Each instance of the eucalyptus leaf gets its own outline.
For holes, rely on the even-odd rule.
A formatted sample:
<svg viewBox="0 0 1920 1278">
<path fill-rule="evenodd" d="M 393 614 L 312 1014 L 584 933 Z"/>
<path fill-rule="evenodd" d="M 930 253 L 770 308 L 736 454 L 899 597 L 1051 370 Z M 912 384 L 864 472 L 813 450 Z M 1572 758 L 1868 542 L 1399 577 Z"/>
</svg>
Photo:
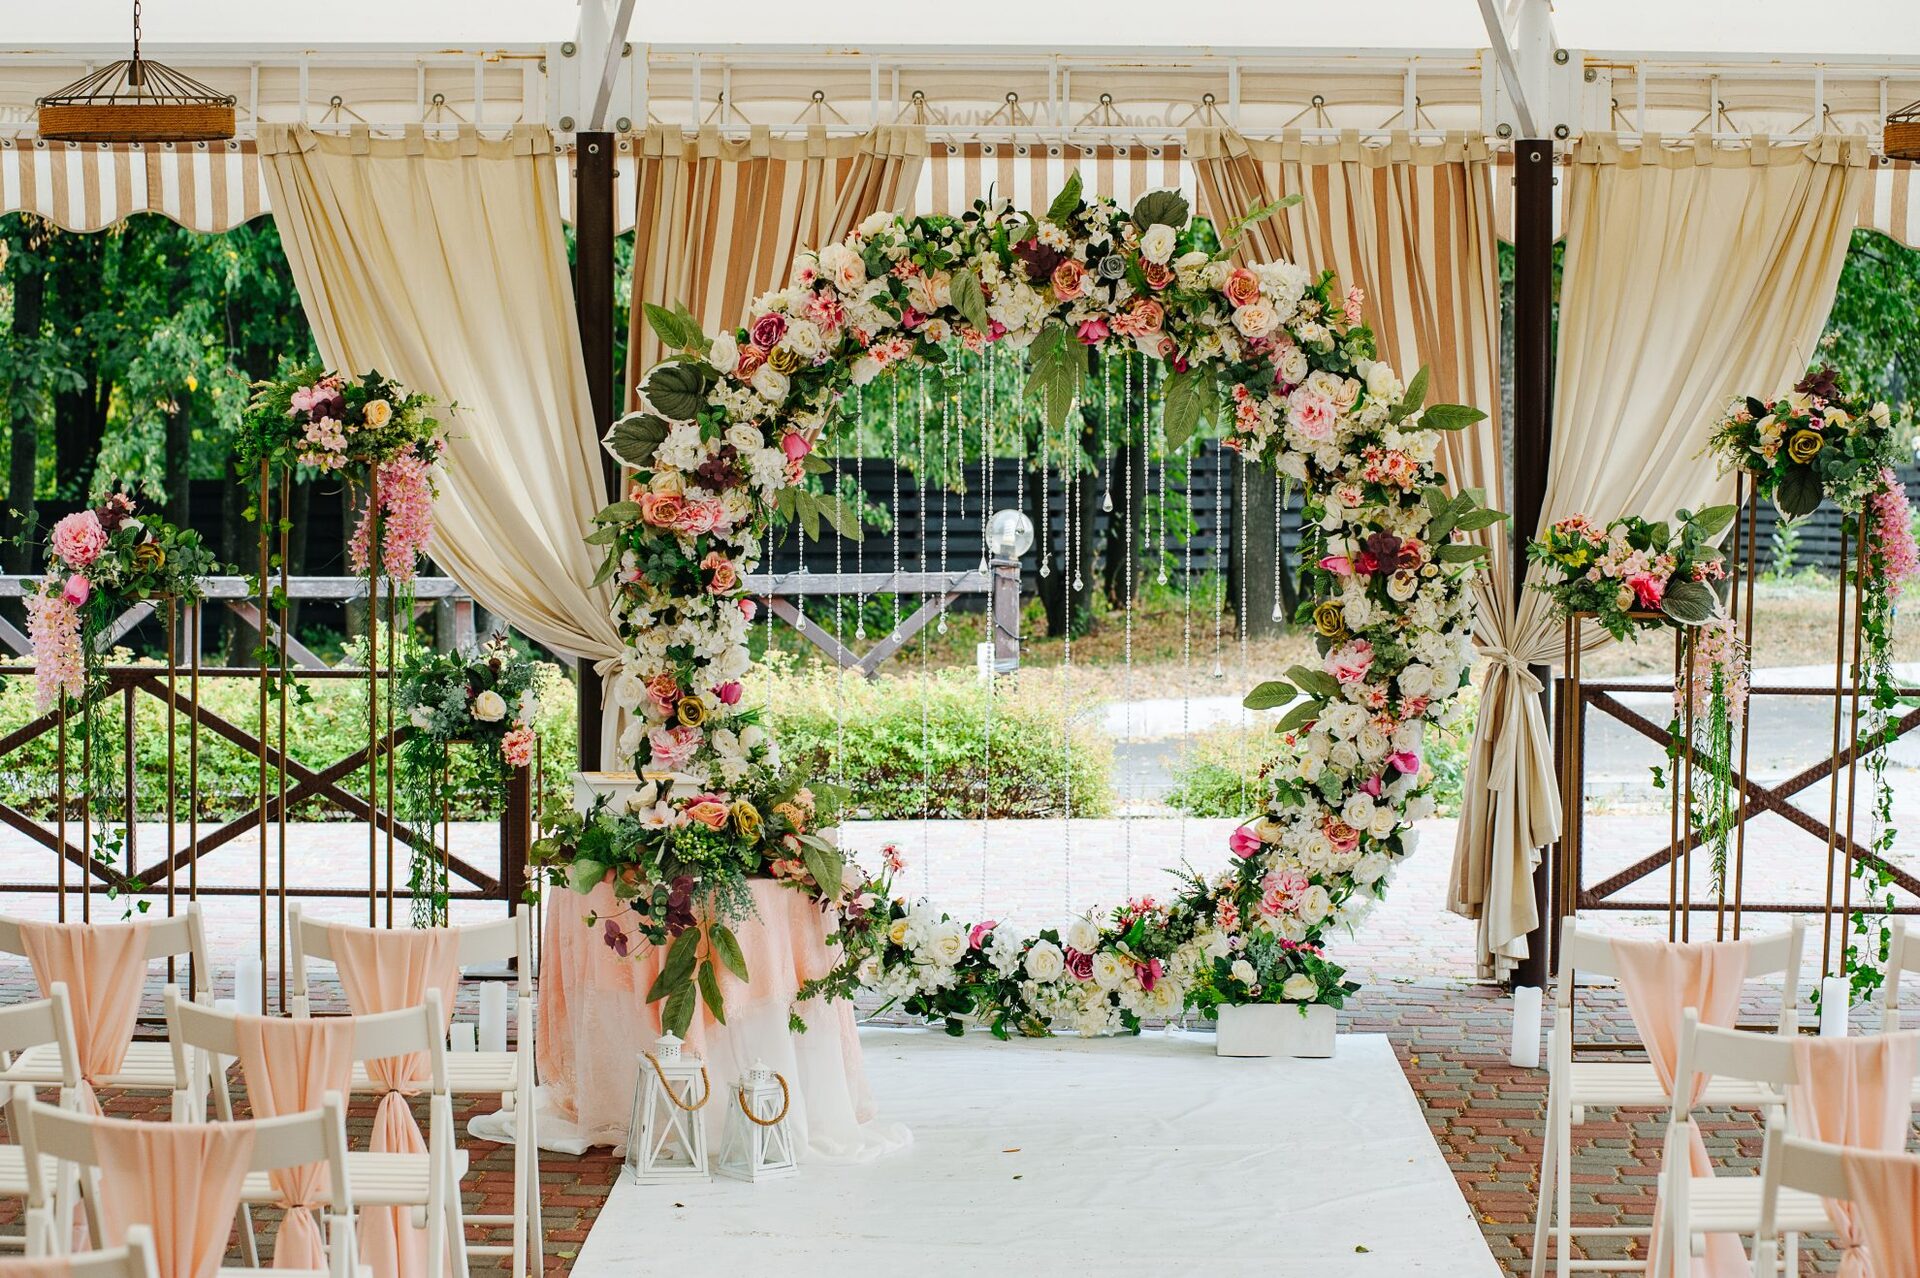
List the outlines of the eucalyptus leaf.
<svg viewBox="0 0 1920 1278">
<path fill-rule="evenodd" d="M 653 1002 L 670 995 L 681 987 L 689 985 L 698 953 L 700 934 L 699 929 L 689 927 L 672 941 L 661 969 L 647 993 L 647 1002 Z"/>
<path fill-rule="evenodd" d="M 694 983 L 688 981 L 677 989 L 668 999 L 662 1015 L 663 1028 L 677 1037 L 684 1037 L 690 1025 L 696 1004 Z"/>
<path fill-rule="evenodd" d="M 623 501 L 611 503 L 595 514 L 594 519 L 595 524 L 616 524 L 632 522 L 642 516 L 642 508 L 637 502 Z"/>
<path fill-rule="evenodd" d="M 709 930 L 709 943 L 723 965 L 739 979 L 744 982 L 750 980 L 747 964 L 740 944 L 734 933 L 725 924 L 716 922 Z"/>
<path fill-rule="evenodd" d="M 701 997 L 708 1011 L 718 1023 L 724 1025 L 726 1021 L 724 999 L 719 985 L 715 968 L 711 960 L 702 960 L 697 968 L 697 981 Z"/>
</svg>

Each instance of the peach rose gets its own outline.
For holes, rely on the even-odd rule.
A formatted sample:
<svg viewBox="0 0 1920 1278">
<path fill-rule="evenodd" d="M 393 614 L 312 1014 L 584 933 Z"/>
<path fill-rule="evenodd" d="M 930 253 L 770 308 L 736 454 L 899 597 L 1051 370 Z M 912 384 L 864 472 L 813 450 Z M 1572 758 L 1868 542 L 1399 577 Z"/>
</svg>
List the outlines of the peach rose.
<svg viewBox="0 0 1920 1278">
<path fill-rule="evenodd" d="M 1084 265 L 1076 259 L 1069 258 L 1061 262 L 1052 273 L 1050 282 L 1057 298 L 1063 301 L 1075 300 L 1085 294 L 1089 287 L 1089 277 Z"/>
<path fill-rule="evenodd" d="M 712 551 L 701 561 L 701 567 L 710 574 L 707 585 L 708 592 L 717 595 L 726 595 L 736 588 L 738 580 L 737 567 L 729 557 L 718 551 Z"/>
<path fill-rule="evenodd" d="M 731 816 L 727 803 L 716 795 L 704 794 L 693 797 L 683 810 L 688 819 L 715 831 L 724 830 Z"/>
<path fill-rule="evenodd" d="M 684 515 L 686 504 L 680 494 L 667 492 L 663 493 L 649 493 L 641 499 L 642 517 L 645 522 L 657 527 L 673 528 Z"/>
<path fill-rule="evenodd" d="M 1260 286 L 1257 278 L 1250 269 L 1239 267 L 1230 272 L 1223 286 L 1223 291 L 1229 302 L 1237 308 L 1253 303 L 1260 296 Z"/>
</svg>

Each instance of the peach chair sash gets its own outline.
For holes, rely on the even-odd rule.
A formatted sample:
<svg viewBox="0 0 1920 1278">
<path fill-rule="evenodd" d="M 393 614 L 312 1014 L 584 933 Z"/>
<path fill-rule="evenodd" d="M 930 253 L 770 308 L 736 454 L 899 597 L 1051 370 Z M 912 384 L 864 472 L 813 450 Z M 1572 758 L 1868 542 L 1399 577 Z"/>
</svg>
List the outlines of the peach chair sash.
<svg viewBox="0 0 1920 1278">
<path fill-rule="evenodd" d="M 1920 1048 L 1920 1031 L 1879 1036 L 1800 1038 L 1793 1044 L 1798 1082 L 1787 1091 L 1792 1130 L 1802 1138 L 1859 1149 L 1900 1153 L 1905 1147 L 1911 1116 L 1911 1090 Z M 1870 1265 L 1852 1204 L 1829 1198 L 1824 1203 L 1844 1249 L 1839 1273 L 1844 1278 L 1883 1278 L 1877 1254 Z"/>
<path fill-rule="evenodd" d="M 146 953 L 150 923 L 145 920 L 109 925 L 24 921 L 19 924 L 22 942 L 43 998 L 55 983 L 66 983 L 83 1076 L 81 1101 L 87 1113 L 100 1113 L 93 1091 L 94 1080 L 119 1071 L 134 1033 L 147 964 Z"/>
<path fill-rule="evenodd" d="M 236 1038 L 249 1101 L 256 1119 L 290 1115 L 320 1108 L 327 1092 L 349 1095 L 352 1083 L 354 1026 L 352 1019 L 274 1018 L 241 1014 L 236 1020 Z M 325 1269 L 327 1264 L 323 1238 L 313 1210 L 326 1203 L 330 1186 L 326 1163 L 273 1170 L 271 1178 L 285 1212 L 273 1245 L 273 1269 Z"/>
<path fill-rule="evenodd" d="M 351 1009 L 357 1016 L 397 1011 L 422 1005 L 429 990 L 439 991 L 443 1013 L 442 1031 L 451 1018 L 459 976 L 457 933 L 449 929 L 384 929 L 336 926 L 331 934 L 334 961 Z M 369 1081 L 382 1093 L 370 1142 L 372 1152 L 425 1153 L 428 1147 L 406 1099 L 428 1082 L 429 1066 L 424 1053 L 367 1062 Z M 376 1275 L 400 1278 L 424 1278 L 426 1267 L 426 1231 L 413 1227 L 408 1208 L 371 1208 L 363 1211 L 360 1238 L 362 1259 Z M 427 1228 L 440 1228 L 435 1220 Z"/>
<path fill-rule="evenodd" d="M 1873 1278 L 1920 1278 L 1920 1156 L 1880 1150 L 1850 1150 L 1842 1155 L 1843 1170 L 1849 1187 L 1858 1233 L 1867 1253 Z"/>
<path fill-rule="evenodd" d="M 1674 1090 L 1679 1038 L 1686 1008 L 1695 1009 L 1702 1024 L 1729 1028 L 1736 1022 L 1741 989 L 1750 962 L 1750 945 L 1747 941 L 1683 943 L 1615 939 L 1612 946 L 1626 1005 L 1658 1078 L 1669 1093 Z M 1692 1261 L 1694 1278 L 1749 1278 L 1750 1266 L 1737 1236 L 1715 1234 L 1707 1237 L 1706 1256 Z M 1697 1124 L 1690 1124 L 1686 1168 L 1670 1168 L 1670 1175 L 1712 1176 L 1714 1168 Z M 1664 1274 L 1659 1255 L 1664 1206 L 1656 1200 L 1654 1233 L 1646 1272 Z M 1706 1082 L 1697 1078 L 1686 1103 L 1698 1102 Z"/>
<path fill-rule="evenodd" d="M 73 1259 L 66 1256 L 44 1256 L 40 1257 L 12 1257 L 0 1258 L 0 1278 L 70 1278 L 74 1271 Z"/>
<path fill-rule="evenodd" d="M 155 1123 L 102 1119 L 94 1132 L 100 1164 L 101 1213 L 106 1246 L 123 1246 L 129 1226 L 145 1225 L 153 1231 L 160 1278 L 214 1278 L 226 1250 L 254 1147 L 254 1130 L 249 1123 Z"/>
</svg>

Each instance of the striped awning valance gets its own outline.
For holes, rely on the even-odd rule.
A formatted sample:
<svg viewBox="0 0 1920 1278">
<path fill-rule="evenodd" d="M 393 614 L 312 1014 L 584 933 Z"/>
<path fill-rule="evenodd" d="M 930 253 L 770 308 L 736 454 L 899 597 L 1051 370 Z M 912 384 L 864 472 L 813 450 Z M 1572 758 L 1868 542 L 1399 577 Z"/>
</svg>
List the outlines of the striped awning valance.
<svg viewBox="0 0 1920 1278">
<path fill-rule="evenodd" d="M 1087 193 L 1107 196 L 1130 207 L 1141 194 L 1158 189 L 1179 189 L 1192 201 L 1198 188 L 1191 168 L 1177 143 L 1083 146 L 1061 143 L 935 143 L 921 173 L 914 212 L 957 215 L 990 192 L 1022 209 L 1044 210 L 1076 169 Z"/>
<path fill-rule="evenodd" d="M 30 211 L 70 231 L 96 231 L 141 211 L 159 213 L 190 229 L 207 232 L 225 231 L 268 211 L 257 156 L 251 141 L 166 144 L 99 144 L 50 142 L 30 138 L 0 138 L 0 212 Z"/>
</svg>

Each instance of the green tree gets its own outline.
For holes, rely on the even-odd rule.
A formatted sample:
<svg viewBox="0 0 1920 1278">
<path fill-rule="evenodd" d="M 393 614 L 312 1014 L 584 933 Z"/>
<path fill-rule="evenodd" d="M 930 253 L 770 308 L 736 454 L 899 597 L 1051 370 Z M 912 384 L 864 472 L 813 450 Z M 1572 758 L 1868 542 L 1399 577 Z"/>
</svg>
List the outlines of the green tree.
<svg viewBox="0 0 1920 1278">
<path fill-rule="evenodd" d="M 1842 375 L 1843 383 L 1887 401 L 1909 418 L 1920 392 L 1920 276 L 1920 250 L 1910 249 L 1874 230 L 1855 229 L 1821 342 L 1822 350 L 1813 362 L 1831 362 Z"/>
</svg>

